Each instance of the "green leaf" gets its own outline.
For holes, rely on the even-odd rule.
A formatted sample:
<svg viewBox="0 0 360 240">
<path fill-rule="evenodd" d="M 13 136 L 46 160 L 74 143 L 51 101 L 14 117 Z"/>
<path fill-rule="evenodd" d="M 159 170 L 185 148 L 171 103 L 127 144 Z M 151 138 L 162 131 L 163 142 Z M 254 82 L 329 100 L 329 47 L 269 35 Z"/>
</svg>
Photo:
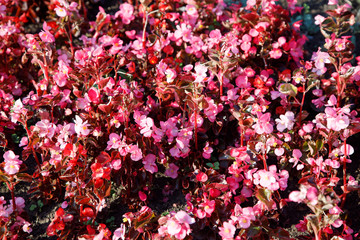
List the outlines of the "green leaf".
<svg viewBox="0 0 360 240">
<path fill-rule="evenodd" d="M 279 91 L 284 94 L 294 97 L 297 95 L 297 87 L 290 83 L 285 83 L 280 86 Z"/>
<path fill-rule="evenodd" d="M 206 163 L 206 166 L 210 168 L 213 168 L 215 166 L 211 163 Z"/>
<path fill-rule="evenodd" d="M 110 223 L 114 221 L 116 219 L 114 218 L 116 217 L 112 216 L 106 220 L 106 223 Z"/>
<path fill-rule="evenodd" d="M 20 140 L 20 137 L 16 134 L 15 133 L 11 135 L 11 137 L 14 143 L 19 144 Z"/>
<path fill-rule="evenodd" d="M 37 205 L 33 204 L 32 204 L 29 209 L 31 210 L 29 211 L 34 211 L 37 207 Z"/>
<path fill-rule="evenodd" d="M 271 197 L 272 195 L 272 191 L 267 189 L 261 188 L 256 191 L 256 195 L 257 199 L 264 203 L 267 207 L 269 209 L 271 209 L 273 205 L 274 202 Z"/>
<path fill-rule="evenodd" d="M 322 139 L 318 139 L 316 142 L 316 147 L 317 153 L 319 151 L 323 148 L 324 144 L 324 143 Z"/>
<path fill-rule="evenodd" d="M 215 162 L 214 164 L 214 168 L 215 170 L 219 170 L 219 162 Z"/>
<path fill-rule="evenodd" d="M 247 238 L 252 238 L 258 235 L 261 231 L 261 227 L 257 226 L 250 226 L 250 228 L 248 230 L 247 234 Z"/>
<path fill-rule="evenodd" d="M 42 208 L 44 205 L 42 201 L 40 200 L 38 200 L 37 203 L 40 208 Z"/>
</svg>

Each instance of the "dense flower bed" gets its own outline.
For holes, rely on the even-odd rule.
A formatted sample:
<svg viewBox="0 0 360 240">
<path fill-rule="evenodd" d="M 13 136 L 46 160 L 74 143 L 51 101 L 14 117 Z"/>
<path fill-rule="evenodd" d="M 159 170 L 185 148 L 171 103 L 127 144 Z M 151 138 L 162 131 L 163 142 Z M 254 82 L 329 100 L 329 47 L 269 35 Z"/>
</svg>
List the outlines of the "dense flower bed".
<svg viewBox="0 0 360 240">
<path fill-rule="evenodd" d="M 84 1 L 53 0 L 46 2 L 47 15 L 38 34 L 25 34 L 24 27 L 31 21 L 39 21 L 36 11 L 37 1 L 0 0 L 0 141 L 2 148 L 0 171 L 0 181 L 5 183 L 11 194 L 11 199 L 0 198 L 0 234 L 3 239 L 29 239 L 32 225 L 24 208 L 28 203 L 14 192 L 15 184 L 28 181 L 31 198 L 58 204 L 58 209 L 47 229 L 47 235 L 65 239 L 291 239 L 288 232 L 278 225 L 280 212 L 290 202 L 306 205 L 310 211 L 296 226 L 304 239 L 352 239 L 356 236 L 343 213 L 346 197 L 352 191 L 359 191 L 358 182 L 346 170 L 354 149 L 346 140 L 360 131 L 359 117 L 360 57 L 353 57 L 354 44 L 350 41 L 351 27 L 355 22 L 350 5 L 331 0 L 329 4 L 334 6 L 325 17 L 320 15 L 315 18 L 327 42 L 309 59 L 304 59 L 303 46 L 308 38 L 300 33 L 301 21 L 291 23 L 291 15 L 301 11 L 295 0 L 287 0 L 287 9 L 272 0 L 248 0 L 246 4 L 226 3 L 222 0 L 158 0 L 124 1 L 113 16 L 100 9 L 94 21 L 89 21 Z M 175 211 L 155 212 L 148 206 L 150 202 L 167 201 L 154 194 L 155 180 L 161 178 L 171 182 L 162 189 L 168 200 L 176 189 L 184 194 L 186 206 Z M 124 220 L 113 233 L 105 222 L 99 222 L 99 214 L 107 209 L 107 201 L 115 189 L 122 204 L 130 210 L 123 215 Z M 291 182 L 297 190 L 286 190 Z"/>
</svg>

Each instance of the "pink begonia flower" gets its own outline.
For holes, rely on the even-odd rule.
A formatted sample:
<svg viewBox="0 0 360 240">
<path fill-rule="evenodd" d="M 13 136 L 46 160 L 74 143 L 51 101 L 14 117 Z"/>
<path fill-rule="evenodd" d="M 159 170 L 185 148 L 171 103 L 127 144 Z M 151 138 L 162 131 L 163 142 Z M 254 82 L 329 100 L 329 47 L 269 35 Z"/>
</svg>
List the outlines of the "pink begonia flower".
<svg viewBox="0 0 360 240">
<path fill-rule="evenodd" d="M 259 182 L 262 187 L 266 188 L 270 188 L 271 185 L 275 183 L 276 183 L 276 176 L 275 174 L 271 172 L 265 171 L 260 170 L 259 172 L 258 170 L 259 178 L 260 176 L 260 180 Z"/>
<path fill-rule="evenodd" d="M 329 209 L 329 213 L 335 215 L 337 215 L 341 213 L 342 212 L 343 212 L 340 207 L 336 206 L 332 207 L 334 208 Z"/>
<path fill-rule="evenodd" d="M 282 156 L 283 155 L 285 151 L 284 148 L 280 147 L 278 149 L 277 147 L 274 151 L 275 155 L 278 156 Z"/>
<path fill-rule="evenodd" d="M 251 86 L 251 84 L 248 80 L 248 76 L 245 74 L 243 73 L 238 75 L 235 81 L 237 87 L 242 88 L 247 88 Z"/>
<path fill-rule="evenodd" d="M 289 195 L 289 199 L 290 201 L 299 203 L 303 202 L 304 199 L 306 199 L 306 189 L 305 191 L 301 190 L 302 191 L 292 191 Z"/>
<path fill-rule="evenodd" d="M 141 201 L 146 201 L 147 197 L 147 196 L 144 192 L 140 191 L 139 190 L 138 194 Z"/>
<path fill-rule="evenodd" d="M 232 191 L 235 195 L 235 191 L 239 188 L 239 184 L 237 180 L 233 177 L 227 177 L 226 180 L 227 183 L 230 191 Z"/>
<path fill-rule="evenodd" d="M 259 134 L 267 133 L 268 134 L 272 133 L 273 129 L 273 127 L 270 121 L 271 114 L 269 113 L 261 114 L 263 113 L 258 112 L 258 118 L 257 123 L 253 125 L 253 127 L 256 133 Z"/>
<path fill-rule="evenodd" d="M 140 128 L 141 128 L 140 133 L 144 135 L 146 137 L 151 137 L 152 131 L 153 131 L 152 129 L 154 125 L 154 123 L 153 119 L 144 115 L 141 115 L 139 122 Z"/>
<path fill-rule="evenodd" d="M 42 41 L 47 43 L 51 43 L 55 42 L 55 37 L 49 32 L 49 28 L 46 22 L 45 23 L 44 21 L 43 26 L 44 31 L 41 31 L 39 34 L 40 37 Z"/>
<path fill-rule="evenodd" d="M 22 115 L 26 115 L 27 111 L 26 107 L 25 109 L 21 100 L 21 99 L 17 99 L 14 104 L 11 108 L 10 117 L 11 115 L 11 122 L 15 123 L 19 120 Z"/>
<path fill-rule="evenodd" d="M 214 122 L 216 119 L 217 114 L 221 112 L 223 109 L 223 105 L 221 103 L 217 104 L 215 104 L 214 100 L 208 97 L 206 97 L 205 100 L 207 101 L 208 105 L 208 106 L 205 110 L 204 108 L 204 113 L 207 117 L 210 122 Z"/>
<path fill-rule="evenodd" d="M 124 224 L 121 224 L 120 227 L 115 230 L 113 235 L 112 240 L 119 240 L 117 239 L 125 240 L 125 235 L 126 231 L 125 226 Z"/>
<path fill-rule="evenodd" d="M 180 223 L 172 219 L 169 219 L 166 224 L 167 230 L 167 231 L 170 235 L 174 235 L 178 234 L 181 230 L 181 226 Z"/>
<path fill-rule="evenodd" d="M 346 155 L 352 155 L 354 153 L 354 149 L 351 145 L 347 144 L 346 143 L 346 147 L 343 145 L 345 144 L 341 145 L 340 149 L 341 153 L 345 155 L 345 151 L 346 151 Z"/>
<path fill-rule="evenodd" d="M 192 32 L 190 26 L 184 23 L 180 23 L 182 24 L 176 26 L 177 29 L 175 31 L 173 37 L 174 35 L 175 40 L 180 41 L 181 43 L 181 39 L 186 42 L 190 42 L 192 39 Z"/>
<path fill-rule="evenodd" d="M 336 228 L 338 228 L 342 226 L 343 224 L 343 220 L 339 219 L 336 219 L 331 225 Z"/>
<path fill-rule="evenodd" d="M 214 29 L 216 30 L 212 30 L 209 34 L 209 38 L 207 39 L 209 48 L 212 48 L 214 45 L 219 44 L 220 41 L 222 37 L 221 31 L 218 29 Z"/>
<path fill-rule="evenodd" d="M 37 122 L 35 126 L 39 129 L 39 137 L 43 137 L 52 138 L 54 136 L 56 127 L 55 124 L 51 123 L 48 119 L 47 119 Z"/>
<path fill-rule="evenodd" d="M 329 0 L 328 3 L 328 5 L 337 5 L 338 4 L 338 0 Z"/>
<path fill-rule="evenodd" d="M 177 170 L 178 172 L 179 167 L 174 164 L 175 163 L 170 163 L 168 168 L 166 170 L 164 174 L 169 177 L 174 178 L 172 179 L 176 179 L 178 175 Z"/>
<path fill-rule="evenodd" d="M 295 117 L 293 112 L 289 111 L 288 111 L 284 114 L 286 115 L 280 115 L 280 119 L 277 119 L 275 120 L 277 124 L 277 131 L 278 129 L 281 133 L 282 132 L 287 128 L 288 130 L 292 130 L 294 123 Z"/>
<path fill-rule="evenodd" d="M 196 73 L 194 74 L 195 78 L 195 83 L 202 83 L 205 78 L 206 78 L 206 73 L 208 69 L 204 65 L 200 64 L 199 64 L 195 66 L 195 71 Z"/>
<path fill-rule="evenodd" d="M 329 99 L 326 105 L 324 106 L 335 106 L 337 103 L 337 99 L 333 93 L 329 98 Z"/>
<path fill-rule="evenodd" d="M 153 154 L 149 154 L 147 155 L 146 155 L 142 162 L 144 165 L 145 170 L 151 173 L 154 173 L 158 171 L 158 168 L 155 162 L 156 160 L 156 156 Z"/>
<path fill-rule="evenodd" d="M 273 49 L 269 52 L 270 56 L 270 58 L 277 59 L 281 58 L 282 54 L 282 50 L 278 48 L 275 48 Z"/>
<path fill-rule="evenodd" d="M 294 163 L 293 167 L 295 167 L 297 164 L 297 170 L 300 170 L 304 168 L 304 165 L 302 163 L 298 164 L 298 162 L 299 162 L 302 155 L 302 152 L 298 149 L 294 149 L 292 154 L 293 158 L 290 158 L 289 161 L 290 163 Z"/>
<path fill-rule="evenodd" d="M 96 104 L 100 103 L 100 94 L 99 90 L 93 87 L 91 87 L 88 91 L 87 95 L 89 102 L 92 102 Z"/>
<path fill-rule="evenodd" d="M 193 69 L 193 65 L 191 64 L 189 64 L 183 67 L 184 72 L 185 71 L 188 72 L 192 70 Z"/>
<path fill-rule="evenodd" d="M 233 240 L 234 235 L 236 230 L 236 227 L 235 227 L 233 222 L 231 221 L 227 222 L 225 222 L 223 223 L 223 227 L 219 227 L 220 230 L 219 233 L 223 240 Z"/>
<path fill-rule="evenodd" d="M 6 151 L 3 156 L 5 164 L 4 169 L 5 172 L 10 175 L 13 175 L 19 172 L 20 168 L 20 166 L 22 163 L 22 161 L 18 159 L 20 157 L 17 155 L 15 155 L 13 151 L 9 150 L 10 151 Z"/>
<path fill-rule="evenodd" d="M 319 75 L 321 75 L 325 73 L 327 69 L 325 66 L 326 63 L 331 63 L 330 60 L 330 55 L 326 52 L 321 52 L 319 49 L 318 51 L 313 53 L 311 60 L 313 60 L 315 64 L 315 68 L 316 67 L 313 71 L 317 73 Z"/>
<path fill-rule="evenodd" d="M 132 40 L 134 40 L 136 37 L 136 30 L 131 30 L 129 31 L 125 31 L 125 35 Z"/>
<path fill-rule="evenodd" d="M 32 232 L 32 228 L 30 226 L 32 225 L 28 222 L 25 222 L 23 225 L 22 230 L 27 233 L 31 233 Z"/>
<path fill-rule="evenodd" d="M 63 72 L 59 72 L 55 74 L 54 73 L 53 78 L 58 86 L 60 87 L 64 87 L 67 83 L 67 77 L 68 79 L 67 75 L 62 73 Z"/>
<path fill-rule="evenodd" d="M 252 38 L 250 35 L 246 34 L 242 37 L 242 42 L 240 46 L 241 49 L 246 53 L 250 50 L 251 46 L 251 42 Z"/>
<path fill-rule="evenodd" d="M 68 13 L 67 12 L 65 8 L 57 6 L 55 9 L 56 15 L 60 17 L 64 17 L 67 16 Z"/>
<path fill-rule="evenodd" d="M 186 5 L 186 13 L 190 16 L 196 16 L 196 17 L 198 16 L 198 12 L 197 11 L 196 6 L 192 5 Z"/>
<path fill-rule="evenodd" d="M 113 161 L 112 159 L 111 166 L 114 170 L 120 170 L 122 165 L 122 163 L 121 159 L 114 159 Z"/>
<path fill-rule="evenodd" d="M 135 19 L 135 16 L 133 15 L 134 11 L 134 6 L 128 3 L 124 3 L 120 5 L 119 9 L 120 9 L 115 15 L 116 18 L 120 16 L 122 20 L 123 23 L 127 25 L 130 24 L 131 21 Z"/>
<path fill-rule="evenodd" d="M 167 82 L 170 83 L 172 83 L 177 76 L 177 74 L 175 70 L 173 69 L 168 68 L 165 72 Z"/>
<path fill-rule="evenodd" d="M 28 145 L 28 138 L 26 137 L 22 137 L 19 144 L 19 147 L 22 147 Z"/>
<path fill-rule="evenodd" d="M 121 136 L 119 136 L 119 135 L 115 133 L 111 133 L 109 136 L 109 141 L 107 142 L 107 146 L 106 150 L 114 149 L 118 149 L 121 145 L 122 141 L 121 140 Z"/>
<path fill-rule="evenodd" d="M 190 225 L 191 224 L 195 223 L 195 219 L 189 216 L 185 211 L 182 210 L 180 211 L 175 214 L 175 218 L 181 223 L 186 223 Z"/>
<path fill-rule="evenodd" d="M 210 147 L 209 142 L 206 142 L 206 144 L 204 148 L 203 147 L 203 151 L 202 156 L 206 159 L 210 159 L 211 155 L 212 151 L 213 153 L 213 149 L 214 148 Z"/>
<path fill-rule="evenodd" d="M 109 51 L 110 54 L 115 55 L 123 48 L 123 42 L 122 40 L 118 38 L 114 38 L 112 41 L 112 46 Z"/>
<path fill-rule="evenodd" d="M 251 223 L 250 219 L 246 217 L 241 217 L 238 219 L 238 223 L 240 227 L 241 228 L 245 229 L 250 227 Z"/>
<path fill-rule="evenodd" d="M 315 187 L 311 187 L 307 189 L 307 191 L 306 196 L 309 201 L 311 201 L 311 202 L 314 206 L 317 202 L 318 196 L 318 191 Z"/>
<path fill-rule="evenodd" d="M 204 212 L 206 213 L 206 217 L 211 217 L 212 212 L 215 210 L 215 200 L 210 200 L 212 201 L 206 200 L 205 201 L 205 202 L 200 204 L 199 206 L 203 208 Z"/>
<path fill-rule="evenodd" d="M 307 133 L 311 133 L 313 130 L 314 124 L 310 122 L 311 123 L 305 124 L 302 126 L 303 131 Z"/>
<path fill-rule="evenodd" d="M 142 152 L 140 148 L 136 145 L 131 145 L 130 148 L 129 152 L 131 153 L 130 158 L 134 161 L 138 161 L 143 158 Z"/>
<path fill-rule="evenodd" d="M 84 123 L 83 121 L 79 116 L 75 116 L 75 131 L 78 135 L 82 136 L 86 136 L 89 135 L 90 131 L 91 130 L 87 128 L 90 126 L 90 125 L 87 120 Z"/>
<path fill-rule="evenodd" d="M 201 127 L 204 121 L 204 120 L 199 113 L 198 115 L 197 113 L 196 118 L 196 123 L 198 128 Z M 195 126 L 195 111 L 190 117 L 189 122 L 193 125 L 191 126 Z"/>
<path fill-rule="evenodd" d="M 320 15 L 317 15 L 313 18 L 315 19 L 315 24 L 318 25 L 322 24 L 322 23 L 325 19 L 326 18 Z"/>
<path fill-rule="evenodd" d="M 350 123 L 349 117 L 340 112 L 339 115 L 335 108 L 326 107 L 325 110 L 327 124 L 327 128 L 335 131 L 339 131 L 348 127 Z"/>
</svg>

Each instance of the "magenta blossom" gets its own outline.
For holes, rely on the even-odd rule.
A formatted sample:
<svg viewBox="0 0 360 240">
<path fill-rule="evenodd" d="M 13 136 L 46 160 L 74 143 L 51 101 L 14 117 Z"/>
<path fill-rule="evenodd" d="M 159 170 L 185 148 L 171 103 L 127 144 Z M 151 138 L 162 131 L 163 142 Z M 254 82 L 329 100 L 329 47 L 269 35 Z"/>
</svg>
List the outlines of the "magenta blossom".
<svg viewBox="0 0 360 240">
<path fill-rule="evenodd" d="M 168 168 L 166 169 L 165 174 L 165 175 L 174 179 L 176 179 L 178 175 L 177 170 L 178 172 L 179 167 L 174 164 L 175 163 L 170 163 Z"/>
</svg>

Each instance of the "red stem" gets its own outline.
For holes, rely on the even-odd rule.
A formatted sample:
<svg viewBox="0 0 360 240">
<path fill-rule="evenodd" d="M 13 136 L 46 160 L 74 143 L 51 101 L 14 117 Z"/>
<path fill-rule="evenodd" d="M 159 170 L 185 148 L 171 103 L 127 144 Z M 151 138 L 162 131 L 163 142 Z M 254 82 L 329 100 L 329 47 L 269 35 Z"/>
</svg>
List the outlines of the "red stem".
<svg viewBox="0 0 360 240">
<path fill-rule="evenodd" d="M 302 116 L 302 112 L 304 103 L 305 95 L 306 92 L 304 88 L 305 88 L 305 84 L 303 84 L 303 94 L 300 107 L 299 120 L 299 127 L 301 127 Z"/>
<path fill-rule="evenodd" d="M 71 32 L 71 29 L 70 22 L 68 22 L 69 32 L 68 31 L 69 40 L 70 47 L 71 49 L 71 53 L 73 57 L 74 55 L 74 53 L 73 40 Z"/>
<path fill-rule="evenodd" d="M 220 96 L 223 96 L 223 74 L 221 69 L 220 71 L 221 75 L 220 80 Z"/>
<path fill-rule="evenodd" d="M 31 147 L 32 153 L 35 159 L 38 166 L 40 176 L 43 176 L 40 174 L 41 170 L 41 165 L 39 160 L 37 156 L 34 148 L 32 144 Z M 27 133 L 29 140 L 31 135 L 31 134 L 28 128 L 26 120 L 24 122 L 24 126 Z"/>
<path fill-rule="evenodd" d="M 13 182 L 10 182 L 10 185 L 7 181 L 6 184 L 11 193 L 11 194 L 13 209 L 14 214 L 16 211 L 16 205 L 14 191 L 14 187 Z"/>
<path fill-rule="evenodd" d="M 347 188 L 346 171 L 347 173 L 346 169 L 347 157 L 347 153 L 346 138 L 344 141 L 344 152 L 343 169 L 343 180 L 344 190 L 343 188 L 344 194 L 343 192 L 342 199 L 341 208 L 343 208 L 343 206 L 344 206 L 347 194 Z"/>
<path fill-rule="evenodd" d="M 194 122 L 195 120 L 194 126 L 195 142 L 195 149 L 198 150 L 198 146 L 197 135 L 197 103 L 195 103 L 195 109 Z"/>
</svg>

